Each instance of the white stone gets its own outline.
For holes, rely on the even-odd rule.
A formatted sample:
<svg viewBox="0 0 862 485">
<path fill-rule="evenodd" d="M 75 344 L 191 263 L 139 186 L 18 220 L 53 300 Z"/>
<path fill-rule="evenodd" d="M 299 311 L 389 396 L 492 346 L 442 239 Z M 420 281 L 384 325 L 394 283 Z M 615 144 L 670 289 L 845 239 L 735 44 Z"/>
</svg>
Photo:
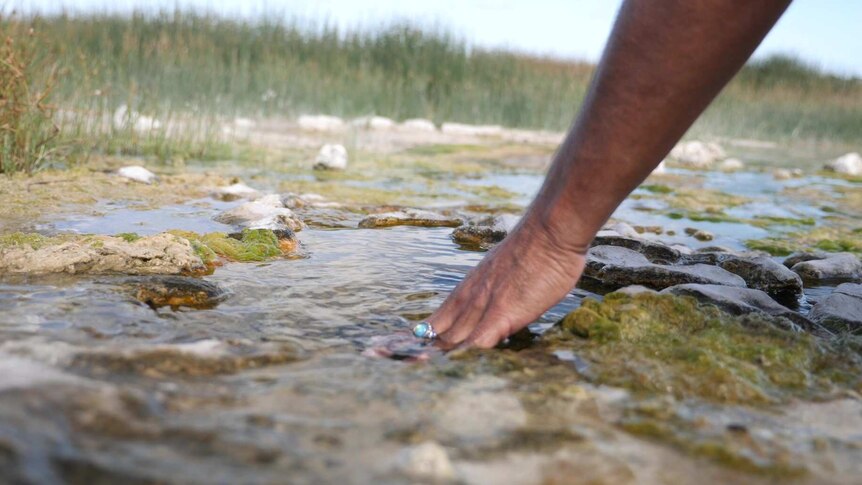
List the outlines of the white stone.
<svg viewBox="0 0 862 485">
<path fill-rule="evenodd" d="M 728 158 L 720 163 L 718 167 L 721 171 L 730 172 L 741 170 L 744 168 L 744 163 L 736 158 Z"/>
<path fill-rule="evenodd" d="M 301 115 L 297 121 L 301 129 L 311 131 L 335 131 L 343 129 L 344 125 L 344 121 L 340 118 L 334 116 L 322 115 Z"/>
<path fill-rule="evenodd" d="M 134 181 L 147 184 L 151 184 L 157 179 L 156 175 L 147 169 L 141 166 L 128 166 L 120 168 L 116 173 L 121 177 Z"/>
<path fill-rule="evenodd" d="M 658 165 L 651 173 L 650 175 L 658 175 L 665 174 L 667 171 L 666 167 L 666 163 L 663 159 Z"/>
<path fill-rule="evenodd" d="M 351 125 L 357 128 L 371 130 L 387 130 L 391 129 L 395 126 L 395 122 L 389 118 L 378 116 L 367 116 L 354 119 L 351 123 Z"/>
<path fill-rule="evenodd" d="M 641 238 L 640 234 L 630 225 L 624 222 L 619 222 L 602 229 L 614 231 L 621 236 L 632 238 Z"/>
<path fill-rule="evenodd" d="M 716 162 L 727 157 L 724 151 L 717 143 L 696 141 L 689 141 L 677 144 L 670 153 L 670 158 L 681 166 L 692 168 L 698 168 L 703 169 L 708 168 Z"/>
<path fill-rule="evenodd" d="M 497 125 L 476 125 L 447 122 L 442 125 L 441 130 L 444 134 L 475 136 L 489 136 L 500 135 L 503 131 L 501 126 Z"/>
<path fill-rule="evenodd" d="M 831 171 L 842 174 L 854 176 L 862 175 L 862 156 L 858 153 L 852 152 L 844 155 L 826 164 L 824 168 Z"/>
<path fill-rule="evenodd" d="M 262 229 L 278 229 L 289 228 L 296 231 L 303 227 L 302 223 L 289 208 L 286 208 L 278 194 L 270 194 L 256 200 L 242 204 L 230 210 L 217 215 L 214 220 L 226 224 L 249 228 Z"/>
<path fill-rule="evenodd" d="M 346 149 L 343 145 L 337 144 L 326 144 L 321 149 L 316 158 L 314 167 L 313 168 L 317 170 L 342 170 L 346 169 L 348 161 L 348 154 Z"/>
<path fill-rule="evenodd" d="M 403 473 L 415 479 L 426 480 L 434 482 L 443 482 L 453 480 L 455 476 L 455 472 L 445 448 L 435 442 L 429 441 L 403 450 L 398 458 L 397 467 Z"/>
<path fill-rule="evenodd" d="M 226 199 L 237 199 L 241 198 L 250 199 L 254 199 L 260 197 L 260 192 L 241 182 L 238 182 L 231 185 L 217 188 L 214 193 L 221 198 Z"/>
<path fill-rule="evenodd" d="M 433 122 L 429 120 L 425 119 L 417 118 L 405 120 L 402 124 L 401 122 L 401 127 L 407 130 L 415 131 L 432 132 L 437 131 L 437 128 Z"/>
</svg>

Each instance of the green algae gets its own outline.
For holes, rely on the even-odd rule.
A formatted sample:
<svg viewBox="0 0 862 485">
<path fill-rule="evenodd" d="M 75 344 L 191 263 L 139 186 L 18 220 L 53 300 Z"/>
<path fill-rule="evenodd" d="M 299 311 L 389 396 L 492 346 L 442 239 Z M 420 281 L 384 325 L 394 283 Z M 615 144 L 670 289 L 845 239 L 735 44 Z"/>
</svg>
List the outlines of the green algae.
<svg viewBox="0 0 862 485">
<path fill-rule="evenodd" d="M 215 263 L 219 257 L 232 261 L 243 262 L 262 261 L 283 255 L 279 240 L 273 231 L 266 229 L 246 229 L 237 237 L 218 232 L 200 235 L 195 232 L 175 230 L 168 232 L 188 240 L 205 264 L 211 265 Z"/>
<path fill-rule="evenodd" d="M 749 240 L 744 243 L 751 249 L 761 250 L 775 256 L 785 256 L 800 251 L 809 251 L 817 249 L 830 252 L 849 252 L 862 255 L 862 240 L 858 227 L 833 226 L 815 228 L 809 231 L 794 232 L 778 237 L 771 237 L 755 240 Z"/>
<path fill-rule="evenodd" d="M 667 194 L 671 193 L 675 190 L 667 185 L 657 184 L 646 184 L 639 187 L 640 188 L 650 192 L 660 194 Z"/>
<path fill-rule="evenodd" d="M 10 234 L 0 235 L 0 249 L 6 247 L 25 246 L 34 249 L 38 249 L 58 242 L 57 238 L 53 238 L 35 233 L 29 233 L 15 232 Z"/>
<path fill-rule="evenodd" d="M 675 211 L 667 213 L 667 217 L 671 219 L 678 220 L 683 218 L 698 222 L 729 223 L 747 223 L 748 221 L 741 218 L 730 216 L 721 211 L 706 212 L 686 211 Z"/>
<path fill-rule="evenodd" d="M 136 233 L 119 233 L 114 236 L 120 238 L 129 243 L 134 242 L 140 239 L 142 237 Z"/>
<path fill-rule="evenodd" d="M 774 225 L 787 226 L 813 226 L 816 224 L 816 220 L 811 217 L 802 217 L 794 218 L 788 217 L 770 216 L 756 215 L 751 223 L 756 226 L 761 227 L 766 227 Z"/>
<path fill-rule="evenodd" d="M 858 355 L 842 364 L 830 353 L 834 351 L 810 335 L 787 332 L 772 324 L 768 317 L 727 315 L 711 305 L 700 305 L 693 298 L 651 294 L 627 295 L 612 292 L 601 302 L 587 298 L 580 308 L 566 316 L 561 323 L 562 332 L 573 337 L 556 343 L 557 347 L 565 347 L 591 363 L 588 377 L 599 383 L 623 387 L 638 391 L 669 394 L 679 398 L 697 398 L 720 403 L 763 404 L 781 402 L 793 396 L 810 396 L 831 390 L 837 382 L 819 371 L 835 364 L 837 375 L 851 375 L 841 382 L 859 382 Z"/>
</svg>

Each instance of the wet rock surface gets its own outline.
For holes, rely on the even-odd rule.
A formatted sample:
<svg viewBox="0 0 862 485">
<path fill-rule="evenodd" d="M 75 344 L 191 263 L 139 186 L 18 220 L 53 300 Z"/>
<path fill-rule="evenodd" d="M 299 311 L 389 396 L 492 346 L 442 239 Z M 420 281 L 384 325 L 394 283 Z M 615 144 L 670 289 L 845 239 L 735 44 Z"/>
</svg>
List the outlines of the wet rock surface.
<svg viewBox="0 0 862 485">
<path fill-rule="evenodd" d="M 503 214 L 495 216 L 489 216 L 459 227 L 454 230 L 451 237 L 458 243 L 468 247 L 487 248 L 503 240 L 515 227 L 519 221 L 521 217 L 511 214 Z"/>
<path fill-rule="evenodd" d="M 732 315 L 742 315 L 752 313 L 760 313 L 785 319 L 793 323 L 780 326 L 793 330 L 800 330 L 815 331 L 819 329 L 809 319 L 794 311 L 778 303 L 763 291 L 756 289 L 704 284 L 684 284 L 663 289 L 661 293 L 692 297 L 703 303 L 709 303 Z"/>
<path fill-rule="evenodd" d="M 463 219 L 459 217 L 447 215 L 426 210 L 418 209 L 405 208 L 398 210 L 369 215 L 360 221 L 358 225 L 361 228 L 383 228 L 397 226 L 443 227 L 457 227 L 463 224 Z"/>
<path fill-rule="evenodd" d="M 833 292 L 813 307 L 809 315 L 810 319 L 836 332 L 849 332 L 862 335 L 862 284 L 844 283 L 835 288 Z"/>
<path fill-rule="evenodd" d="M 849 253 L 844 253 L 832 254 L 824 253 L 809 258 L 803 261 L 798 262 L 792 266 L 791 270 L 798 274 L 801 278 L 807 281 L 829 281 L 842 280 L 857 281 L 862 280 L 862 262 L 856 255 Z"/>
<path fill-rule="evenodd" d="M 25 244 L 8 245 L 0 249 L 0 273 L 41 274 L 58 273 L 81 274 L 177 274 L 200 273 L 206 271 L 204 263 L 188 240 L 169 234 L 158 235 L 128 240 L 121 237 L 103 236 L 84 236 L 67 241 L 36 237 L 37 245 Z"/>
<path fill-rule="evenodd" d="M 293 231 L 300 231 L 304 226 L 302 220 L 297 217 L 292 210 L 285 206 L 280 195 L 276 194 L 270 194 L 243 204 L 215 216 L 214 220 L 221 223 L 243 228 L 258 229 L 289 229 Z"/>
<path fill-rule="evenodd" d="M 748 257 L 735 255 L 718 254 L 716 258 L 718 266 L 741 277 L 745 280 L 748 287 L 760 290 L 773 295 L 797 297 L 802 293 L 803 287 L 801 279 L 797 274 L 766 256 L 752 256 Z"/>
<path fill-rule="evenodd" d="M 600 231 L 592 242 L 592 246 L 616 246 L 626 248 L 641 254 L 651 262 L 661 264 L 672 264 L 680 260 L 681 254 L 679 250 L 666 245 L 662 243 L 651 240 L 621 235 L 615 231 Z"/>
<path fill-rule="evenodd" d="M 661 289 L 681 284 L 691 283 L 714 284 L 741 287 L 745 287 L 745 281 L 740 277 L 718 267 L 704 264 L 694 264 L 678 266 L 651 263 L 647 257 L 633 250 L 620 246 L 593 246 L 588 253 L 584 275 L 599 281 L 604 285 L 617 288 L 632 285 L 641 285 L 654 289 Z"/>
<path fill-rule="evenodd" d="M 176 276 L 168 276 L 164 277 L 145 277 L 126 279 L 121 282 L 123 286 L 128 287 L 134 298 L 152 308 L 169 307 L 173 309 L 184 308 L 204 309 L 213 308 L 229 297 L 230 293 L 216 284 L 199 278 Z"/>
</svg>

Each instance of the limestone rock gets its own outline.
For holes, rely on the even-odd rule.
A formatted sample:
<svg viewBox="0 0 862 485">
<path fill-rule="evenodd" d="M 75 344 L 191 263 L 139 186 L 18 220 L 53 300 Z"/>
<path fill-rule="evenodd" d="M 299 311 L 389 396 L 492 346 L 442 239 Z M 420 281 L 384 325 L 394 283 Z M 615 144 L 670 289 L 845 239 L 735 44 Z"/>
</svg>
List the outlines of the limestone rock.
<svg viewBox="0 0 862 485">
<path fill-rule="evenodd" d="M 862 333 L 862 284 L 844 283 L 835 288 L 834 292 L 815 305 L 809 315 L 810 319 L 836 332 L 844 332 L 848 331 L 857 334 Z"/>
<path fill-rule="evenodd" d="M 460 217 L 448 216 L 435 212 L 419 209 L 406 208 L 400 210 L 370 215 L 361 220 L 358 225 L 361 228 L 379 228 L 405 225 L 409 226 L 432 227 L 457 227 L 462 225 L 463 221 Z"/>
<path fill-rule="evenodd" d="M 745 166 L 743 162 L 735 158 L 728 158 L 720 163 L 718 166 L 719 169 L 726 172 L 732 172 L 742 170 Z"/>
<path fill-rule="evenodd" d="M 302 115 L 297 120 L 299 126 L 302 130 L 313 131 L 336 131 L 341 130 L 344 126 L 344 121 L 340 118 L 334 116 L 322 115 Z"/>
<path fill-rule="evenodd" d="M 803 280 L 808 281 L 847 280 L 854 281 L 862 280 L 862 262 L 858 257 L 851 253 L 840 253 L 828 254 L 828 255 L 821 259 L 812 259 L 794 264 L 791 269 L 800 276 Z"/>
<path fill-rule="evenodd" d="M 313 168 L 316 170 L 344 170 L 347 168 L 348 158 L 348 154 L 346 149 L 343 145 L 337 144 L 326 144 L 320 150 L 315 160 L 315 164 Z"/>
<path fill-rule="evenodd" d="M 778 168 L 773 171 L 773 178 L 777 180 L 788 180 L 788 179 L 801 177 L 803 173 L 801 169 L 792 169 Z"/>
<path fill-rule="evenodd" d="M 455 479 L 455 471 L 452 465 L 447 452 L 440 444 L 432 441 L 428 441 L 408 448 L 400 453 L 395 467 L 401 472 L 415 479 L 422 480 L 427 480 L 435 483 L 449 481 Z"/>
<path fill-rule="evenodd" d="M 441 131 L 445 134 L 471 136 L 493 136 L 500 135 L 503 130 L 501 126 L 497 125 L 476 125 L 448 122 L 442 124 Z"/>
<path fill-rule="evenodd" d="M 681 166 L 689 168 L 705 169 L 710 167 L 716 162 L 726 157 L 724 150 L 716 143 L 697 141 L 689 141 L 677 144 L 671 151 L 669 156 L 674 161 Z"/>
<path fill-rule="evenodd" d="M 213 193 L 214 196 L 222 200 L 229 201 L 240 199 L 256 199 L 261 195 L 260 192 L 241 182 L 237 182 L 227 186 L 217 188 Z"/>
<path fill-rule="evenodd" d="M 746 287 L 742 278 L 718 267 L 704 264 L 695 264 L 680 266 L 652 263 L 643 255 L 628 248 L 616 246 L 593 246 L 588 253 L 584 275 L 599 281 L 605 285 L 618 288 L 633 285 L 640 285 L 654 289 L 662 289 L 672 286 L 689 283 L 714 284 L 741 287 Z"/>
<path fill-rule="evenodd" d="M 404 129 L 414 131 L 429 132 L 433 132 L 437 131 L 437 128 L 431 120 L 415 118 L 406 120 L 399 126 Z"/>
<path fill-rule="evenodd" d="M 801 315 L 781 305 L 768 296 L 765 292 L 756 289 L 706 284 L 683 284 L 664 289 L 660 292 L 684 296 L 691 296 L 701 302 L 715 305 L 724 311 L 733 315 L 739 315 L 751 313 L 764 313 L 772 316 L 783 317 L 803 329 L 811 329 L 816 327 L 813 323 Z"/>
<path fill-rule="evenodd" d="M 297 232 L 305 227 L 303 223 L 290 209 L 285 207 L 280 196 L 276 194 L 271 194 L 253 201 L 247 202 L 232 209 L 215 216 L 214 220 L 221 223 L 245 228 L 266 229 L 278 229 L 287 228 Z"/>
<path fill-rule="evenodd" d="M 146 184 L 151 184 L 157 180 L 157 176 L 152 172 L 141 166 L 128 166 L 120 168 L 117 172 L 117 175 L 126 179 Z"/>
<path fill-rule="evenodd" d="M 368 130 L 379 130 L 383 131 L 391 129 L 395 126 L 395 122 L 389 118 L 378 116 L 366 116 L 364 117 L 357 118 L 351 121 L 351 125 L 356 128 Z"/>
<path fill-rule="evenodd" d="M 156 274 L 178 274 L 201 273 L 207 270 L 204 264 L 188 240 L 169 234 L 164 233 L 138 239 L 131 242 L 119 237 L 105 236 L 88 236 L 65 242 L 45 246 L 37 249 L 27 246 L 21 245 L 0 249 L 0 273 L 46 274 L 53 273 L 86 274 L 129 274 L 133 275 Z"/>
<path fill-rule="evenodd" d="M 460 244 L 485 247 L 498 243 L 504 239 L 514 228 L 520 220 L 520 217 L 512 214 L 501 214 L 494 216 L 490 216 L 475 222 L 456 228 L 453 232 L 452 236 L 454 240 Z"/>
<path fill-rule="evenodd" d="M 862 175 L 862 157 L 859 153 L 851 152 L 837 158 L 824 166 L 825 169 L 831 171 L 841 174 L 854 176 L 858 176 Z"/>
<path fill-rule="evenodd" d="M 772 295 L 783 294 L 800 295 L 803 287 L 801 278 L 797 274 L 766 256 L 760 256 L 748 257 L 729 254 L 721 254 L 717 265 L 722 268 L 743 278 L 746 282 L 748 287 L 761 290 Z"/>
</svg>

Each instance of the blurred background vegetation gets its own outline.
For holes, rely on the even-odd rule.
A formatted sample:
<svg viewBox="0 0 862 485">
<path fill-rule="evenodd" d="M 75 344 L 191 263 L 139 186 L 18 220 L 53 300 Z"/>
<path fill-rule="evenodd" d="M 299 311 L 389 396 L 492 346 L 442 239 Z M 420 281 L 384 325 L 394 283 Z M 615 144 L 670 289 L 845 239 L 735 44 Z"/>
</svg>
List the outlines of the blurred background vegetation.
<svg viewBox="0 0 862 485">
<path fill-rule="evenodd" d="M 450 31 L 397 24 L 367 30 L 343 31 L 324 25 L 266 20 L 239 21 L 180 10 L 154 14 L 31 17 L 9 16 L 0 18 L 0 37 L 5 41 L 0 76 L 0 130 L 3 161 L 0 172 L 37 166 L 51 153 L 69 157 L 88 153 L 153 154 L 165 159 L 178 152 L 188 157 L 206 158 L 224 156 L 218 121 L 239 116 L 252 118 L 291 117 L 310 112 L 349 117 L 374 114 L 399 119 L 416 118 L 536 129 L 565 130 L 583 99 L 594 68 L 591 64 L 527 56 L 510 52 L 475 49 Z M 705 136 L 857 143 L 862 137 L 862 79 L 832 76 L 790 57 L 773 57 L 749 63 L 691 130 L 690 136 Z M 120 106 L 161 121 L 161 126 L 142 134 L 110 122 Z M 184 120 L 187 130 L 169 132 L 168 120 Z"/>
</svg>

